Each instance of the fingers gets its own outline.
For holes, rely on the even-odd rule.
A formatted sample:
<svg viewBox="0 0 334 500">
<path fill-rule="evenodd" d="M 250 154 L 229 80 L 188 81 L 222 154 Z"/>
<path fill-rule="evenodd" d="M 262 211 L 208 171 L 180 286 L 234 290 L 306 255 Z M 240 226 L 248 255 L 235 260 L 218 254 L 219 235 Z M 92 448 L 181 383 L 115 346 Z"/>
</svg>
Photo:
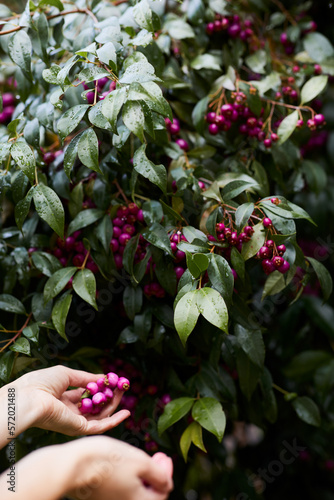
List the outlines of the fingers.
<svg viewBox="0 0 334 500">
<path fill-rule="evenodd" d="M 94 416 L 87 416 L 87 424 L 85 430 L 85 434 L 100 434 L 105 432 L 117 426 L 132 414 L 127 410 L 120 410 L 120 411 L 109 417 L 104 418 L 100 420 L 93 420 Z"/>
<path fill-rule="evenodd" d="M 142 473 L 141 477 L 143 481 L 149 484 L 157 493 L 161 493 L 165 494 L 170 492 L 173 488 L 173 482 L 171 476 L 167 471 L 165 467 L 148 457 L 148 461 L 146 462 L 146 466 Z"/>
<path fill-rule="evenodd" d="M 162 452 L 158 452 L 153 455 L 152 460 L 154 461 L 160 466 L 164 469 L 167 474 L 168 478 L 173 476 L 173 463 L 172 459 L 163 453 Z"/>
<path fill-rule="evenodd" d="M 68 385 L 66 386 L 82 387 L 86 387 L 86 385 L 90 382 L 94 382 L 98 380 L 100 378 L 104 376 L 103 374 L 94 374 L 81 370 L 77 370 L 66 367 L 61 367 L 66 370 L 65 373 L 67 374 L 68 380 Z"/>
</svg>

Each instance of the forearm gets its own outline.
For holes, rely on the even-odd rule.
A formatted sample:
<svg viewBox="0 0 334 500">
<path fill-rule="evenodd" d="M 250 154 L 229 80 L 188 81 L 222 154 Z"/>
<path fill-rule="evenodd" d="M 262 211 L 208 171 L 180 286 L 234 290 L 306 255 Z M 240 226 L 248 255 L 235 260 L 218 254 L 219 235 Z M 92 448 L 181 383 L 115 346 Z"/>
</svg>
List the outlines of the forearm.
<svg viewBox="0 0 334 500">
<path fill-rule="evenodd" d="M 29 390 L 25 387 L 21 387 L 15 382 L 3 386 L 0 390 L 0 449 L 4 447 L 8 443 L 10 439 L 15 437 L 28 428 L 34 425 L 38 413 L 38 409 L 34 407 L 33 401 Z"/>
<path fill-rule="evenodd" d="M 12 470 L 8 469 L 0 476 L 0 482 L 1 500 L 57 500 L 64 496 L 66 492 L 73 488 L 77 474 L 77 460 L 71 460 L 71 454 L 67 452 L 67 444 L 46 447 L 30 454 L 18 462 Z"/>
</svg>

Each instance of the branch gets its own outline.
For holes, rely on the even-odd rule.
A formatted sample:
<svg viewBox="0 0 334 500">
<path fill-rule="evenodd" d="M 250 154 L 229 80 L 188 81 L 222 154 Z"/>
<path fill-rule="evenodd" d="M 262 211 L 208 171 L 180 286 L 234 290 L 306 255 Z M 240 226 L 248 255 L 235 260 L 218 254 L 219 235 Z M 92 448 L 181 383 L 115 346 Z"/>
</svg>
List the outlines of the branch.
<svg viewBox="0 0 334 500">
<path fill-rule="evenodd" d="M 30 313 L 24 324 L 12 339 L 9 340 L 9 342 L 7 342 L 7 344 L 0 349 L 0 353 L 2 352 L 12 343 L 20 336 L 24 328 L 26 328 L 28 325 L 32 316 L 32 313 Z"/>
</svg>

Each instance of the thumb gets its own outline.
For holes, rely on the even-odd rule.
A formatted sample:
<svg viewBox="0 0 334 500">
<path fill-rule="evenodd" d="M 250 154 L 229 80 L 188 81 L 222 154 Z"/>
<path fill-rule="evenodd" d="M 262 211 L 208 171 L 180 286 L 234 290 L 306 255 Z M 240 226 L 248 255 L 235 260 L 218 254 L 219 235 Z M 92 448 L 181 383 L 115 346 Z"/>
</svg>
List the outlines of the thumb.
<svg viewBox="0 0 334 500">
<path fill-rule="evenodd" d="M 162 493 L 166 493 L 170 492 L 173 488 L 173 483 L 172 478 L 170 473 L 171 469 L 170 465 L 167 473 L 167 468 L 149 457 L 147 463 L 146 461 L 146 466 L 142 473 L 141 477 L 143 481 L 157 491 Z"/>
<path fill-rule="evenodd" d="M 172 459 L 165 454 L 161 452 L 157 452 L 159 453 L 155 453 L 152 457 L 153 462 L 154 461 L 166 471 L 168 477 L 172 477 L 173 475 L 173 463 Z"/>
</svg>

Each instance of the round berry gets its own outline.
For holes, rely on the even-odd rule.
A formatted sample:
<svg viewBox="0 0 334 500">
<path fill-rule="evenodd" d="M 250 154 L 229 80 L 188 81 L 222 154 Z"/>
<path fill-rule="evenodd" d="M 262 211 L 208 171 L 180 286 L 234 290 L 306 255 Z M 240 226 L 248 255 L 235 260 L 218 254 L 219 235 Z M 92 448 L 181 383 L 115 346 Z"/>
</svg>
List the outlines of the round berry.
<svg viewBox="0 0 334 500">
<path fill-rule="evenodd" d="M 219 132 L 219 128 L 217 124 L 215 123 L 211 123 L 208 128 L 209 134 L 213 135 L 217 135 Z"/>
<path fill-rule="evenodd" d="M 174 269 L 176 276 L 177 280 L 179 280 L 184 273 L 185 271 L 183 267 L 179 266 Z"/>
<path fill-rule="evenodd" d="M 95 382 L 91 382 L 86 385 L 86 389 L 89 391 L 92 396 L 96 394 L 99 390 L 98 386 Z"/>
<path fill-rule="evenodd" d="M 189 150 L 189 145 L 187 141 L 181 138 L 180 138 L 175 141 L 182 150 L 187 151 Z"/>
<path fill-rule="evenodd" d="M 131 239 L 131 235 L 127 233 L 122 233 L 119 238 L 119 242 L 122 246 L 126 246 L 126 245 L 129 241 Z"/>
<path fill-rule="evenodd" d="M 110 247 L 113 253 L 117 252 L 117 251 L 119 248 L 119 242 L 114 238 L 112 238 L 110 242 Z"/>
<path fill-rule="evenodd" d="M 83 265 L 85 258 L 86 257 L 82 254 L 77 254 L 73 257 L 72 261 L 73 265 L 77 267 L 81 267 Z"/>
<path fill-rule="evenodd" d="M 282 245 L 277 246 L 277 250 L 279 255 L 282 256 L 286 251 L 286 247 L 283 243 Z"/>
<path fill-rule="evenodd" d="M 15 105 L 16 100 L 14 95 L 8 92 L 6 92 L 2 94 L 2 101 L 4 109 L 6 107 Z"/>
<path fill-rule="evenodd" d="M 264 259 L 268 259 L 271 255 L 271 251 L 268 247 L 264 246 L 262 247 L 261 247 L 258 253 L 259 257 L 259 258 Z"/>
<path fill-rule="evenodd" d="M 270 198 L 272 199 L 270 200 L 272 204 L 278 205 L 280 202 L 279 198 L 275 197 L 274 198 Z"/>
<path fill-rule="evenodd" d="M 110 401 L 113 397 L 113 391 L 109 388 L 111 387 L 105 387 L 103 391 L 103 393 L 106 397 L 106 399 Z"/>
<path fill-rule="evenodd" d="M 107 374 L 107 378 L 110 388 L 113 389 L 117 386 L 119 378 L 117 374 L 112 372 L 110 372 Z"/>
<path fill-rule="evenodd" d="M 114 226 L 123 227 L 123 226 L 125 222 L 125 218 L 124 218 L 117 217 L 112 220 Z"/>
<path fill-rule="evenodd" d="M 120 377 L 117 383 L 117 386 L 120 391 L 127 391 L 130 387 L 130 383 L 128 379 L 124 377 Z"/>
<path fill-rule="evenodd" d="M 178 123 L 174 123 L 174 122 L 170 125 L 169 130 L 172 135 L 177 135 L 180 131 L 180 125 Z"/>
<path fill-rule="evenodd" d="M 234 108 L 232 104 L 227 103 L 227 104 L 222 105 L 221 110 L 222 113 L 225 117 L 230 118 L 232 115 Z"/>
<path fill-rule="evenodd" d="M 322 74 L 322 69 L 320 65 L 319 64 L 315 64 L 314 67 L 314 73 L 315 75 L 319 75 Z"/>
<path fill-rule="evenodd" d="M 271 139 L 267 138 L 263 141 L 264 146 L 268 149 L 271 148 L 272 144 L 272 143 Z"/>
<path fill-rule="evenodd" d="M 272 222 L 270 218 L 266 217 L 265 217 L 262 222 L 263 222 L 263 225 L 265 228 L 270 227 L 272 226 Z"/>
<path fill-rule="evenodd" d="M 274 256 L 276 257 L 273 257 L 272 261 L 276 269 L 277 269 L 283 265 L 284 261 L 284 259 L 283 258 L 279 256 Z"/>
<path fill-rule="evenodd" d="M 95 92 L 93 91 L 89 91 L 88 93 L 87 91 L 86 97 L 88 104 L 93 104 L 94 102 Z"/>
<path fill-rule="evenodd" d="M 283 274 L 284 274 L 289 271 L 290 267 L 290 264 L 285 260 L 284 260 L 281 266 L 278 267 L 278 271 Z"/>
<path fill-rule="evenodd" d="M 316 123 L 314 119 L 310 119 L 307 121 L 307 125 L 309 129 L 313 131 L 316 130 Z"/>
<path fill-rule="evenodd" d="M 240 24 L 236 24 L 236 23 L 229 26 L 228 31 L 229 36 L 232 38 L 237 38 L 241 31 L 241 29 Z"/>
<path fill-rule="evenodd" d="M 274 241 L 272 240 L 267 240 L 265 244 L 266 247 L 272 249 L 270 248 L 274 248 Z"/>
<path fill-rule="evenodd" d="M 80 401 L 79 405 L 79 409 L 82 414 L 84 414 L 91 413 L 91 412 L 93 408 L 93 403 L 91 399 L 89 398 L 84 398 Z"/>
<path fill-rule="evenodd" d="M 317 126 L 323 125 L 325 122 L 325 118 L 323 114 L 316 114 L 314 117 L 314 121 Z"/>
<path fill-rule="evenodd" d="M 244 231 L 248 236 L 252 236 L 254 232 L 254 229 L 250 226 L 245 226 Z"/>
<path fill-rule="evenodd" d="M 208 35 L 212 35 L 213 34 L 215 30 L 215 26 L 214 23 L 211 22 L 206 25 L 206 31 Z"/>
<path fill-rule="evenodd" d="M 277 142 L 279 140 L 279 136 L 275 133 L 272 133 L 270 137 L 272 142 Z"/>
<path fill-rule="evenodd" d="M 298 128 L 302 128 L 304 124 L 304 121 L 301 119 L 300 118 L 297 122 L 296 127 Z"/>
<path fill-rule="evenodd" d="M 262 261 L 262 267 L 265 273 L 266 274 L 268 275 L 272 273 L 276 269 L 272 261 L 268 259 Z"/>
<path fill-rule="evenodd" d="M 288 38 L 287 34 L 283 32 L 282 34 L 281 32 L 280 39 L 281 43 L 284 45 L 286 45 L 288 42 Z"/>
<path fill-rule="evenodd" d="M 43 161 L 48 165 L 52 163 L 55 159 L 55 154 L 52 152 L 48 152 L 43 155 Z"/>
<path fill-rule="evenodd" d="M 96 406 L 102 406 L 107 402 L 107 398 L 105 394 L 101 392 L 97 392 L 97 393 L 93 395 L 92 400 L 93 405 Z"/>
<path fill-rule="evenodd" d="M 171 396 L 168 394 L 166 394 L 161 397 L 161 401 L 162 405 L 166 405 L 172 401 Z"/>
<path fill-rule="evenodd" d="M 98 387 L 99 391 L 103 391 L 108 384 L 108 379 L 107 381 L 106 377 L 100 377 L 96 382 L 96 383 Z"/>
<path fill-rule="evenodd" d="M 208 113 L 207 113 L 206 117 L 206 121 L 211 124 L 216 122 L 216 120 L 217 116 L 215 112 L 210 112 Z"/>
</svg>

